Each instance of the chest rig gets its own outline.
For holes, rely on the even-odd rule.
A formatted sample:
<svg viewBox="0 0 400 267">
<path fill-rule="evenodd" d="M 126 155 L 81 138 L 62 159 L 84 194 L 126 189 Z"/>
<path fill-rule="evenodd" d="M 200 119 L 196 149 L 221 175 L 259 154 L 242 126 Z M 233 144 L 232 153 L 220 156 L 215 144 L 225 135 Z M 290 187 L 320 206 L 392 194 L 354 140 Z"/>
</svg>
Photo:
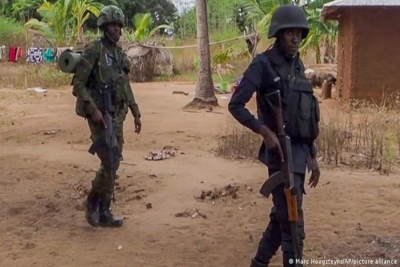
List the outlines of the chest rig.
<svg viewBox="0 0 400 267">
<path fill-rule="evenodd" d="M 318 101 L 314 95 L 312 85 L 306 78 L 304 72 L 304 67 L 298 56 L 289 62 L 282 56 L 278 54 L 277 49 L 270 49 L 263 53 L 263 62 L 265 65 L 267 74 L 264 81 L 265 87 L 261 92 L 262 98 L 267 94 L 277 90 L 280 91 L 282 102 L 282 112 L 286 133 L 290 136 L 292 140 L 304 143 L 311 143 L 319 136 L 319 127 L 320 113 Z M 276 132 L 276 124 L 271 105 L 278 105 L 274 100 L 264 101 L 267 113 L 263 116 L 264 120 L 271 129 Z"/>
<path fill-rule="evenodd" d="M 97 60 L 88 83 L 88 88 L 90 88 L 93 97 L 100 110 L 102 110 L 103 103 L 101 103 L 101 91 L 106 86 L 112 90 L 112 103 L 114 111 L 115 111 L 122 107 L 126 101 L 125 93 L 126 81 L 125 75 L 126 61 L 119 48 L 109 49 L 105 48 L 101 41 L 99 43 L 99 51 Z"/>
</svg>

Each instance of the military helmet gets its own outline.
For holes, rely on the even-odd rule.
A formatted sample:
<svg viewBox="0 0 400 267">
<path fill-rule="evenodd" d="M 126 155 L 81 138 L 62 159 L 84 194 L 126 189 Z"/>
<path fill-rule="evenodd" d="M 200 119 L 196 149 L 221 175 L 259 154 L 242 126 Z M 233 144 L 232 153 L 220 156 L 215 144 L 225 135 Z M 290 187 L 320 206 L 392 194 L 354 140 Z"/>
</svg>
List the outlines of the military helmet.
<svg viewBox="0 0 400 267">
<path fill-rule="evenodd" d="M 100 12 L 100 14 L 98 18 L 97 25 L 100 29 L 107 25 L 109 23 L 116 23 L 123 27 L 124 25 L 125 16 L 120 8 L 114 5 L 110 5 L 103 7 Z"/>
<path fill-rule="evenodd" d="M 277 37 L 278 33 L 282 30 L 290 28 L 298 28 L 303 29 L 302 39 L 306 38 L 309 32 L 310 27 L 309 27 L 305 11 L 301 7 L 294 5 L 283 5 L 277 8 L 273 14 L 271 20 L 268 34 L 268 38 Z"/>
</svg>

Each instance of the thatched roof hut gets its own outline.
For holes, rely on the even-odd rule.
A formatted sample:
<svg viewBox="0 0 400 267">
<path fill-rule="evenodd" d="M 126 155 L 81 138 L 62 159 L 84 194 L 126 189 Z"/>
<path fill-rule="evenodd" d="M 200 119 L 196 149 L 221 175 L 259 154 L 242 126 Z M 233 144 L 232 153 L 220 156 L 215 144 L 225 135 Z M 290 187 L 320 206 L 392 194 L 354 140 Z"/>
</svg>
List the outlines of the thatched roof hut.
<svg viewBox="0 0 400 267">
<path fill-rule="evenodd" d="M 167 49 L 163 48 L 155 43 L 148 43 L 144 44 L 136 43 L 127 45 L 124 49 L 127 55 L 131 62 L 130 80 L 134 82 L 149 82 L 155 77 L 163 75 L 171 76 L 173 73 L 173 56 Z"/>
<path fill-rule="evenodd" d="M 337 65 L 335 64 L 310 64 L 312 65 L 307 65 L 306 68 L 305 72 L 307 79 L 309 79 L 313 86 L 314 87 L 321 87 L 324 81 L 331 83 L 335 85 L 336 84 L 337 76 Z"/>
</svg>

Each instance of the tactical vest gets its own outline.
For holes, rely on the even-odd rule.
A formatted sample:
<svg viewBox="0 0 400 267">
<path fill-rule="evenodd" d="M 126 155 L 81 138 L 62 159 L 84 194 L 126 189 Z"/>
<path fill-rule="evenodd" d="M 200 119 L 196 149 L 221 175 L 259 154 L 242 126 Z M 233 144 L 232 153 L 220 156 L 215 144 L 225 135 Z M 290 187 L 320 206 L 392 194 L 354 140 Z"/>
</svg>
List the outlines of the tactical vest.
<svg viewBox="0 0 400 267">
<path fill-rule="evenodd" d="M 95 45 L 94 49 L 98 51 L 98 57 L 96 60 L 86 85 L 92 98 L 101 111 L 103 106 L 100 89 L 106 84 L 113 88 L 112 102 L 115 107 L 115 113 L 127 113 L 126 95 L 125 92 L 127 90 L 126 85 L 127 80 L 125 76 L 129 71 L 129 66 L 124 57 L 121 49 L 117 48 L 112 53 L 108 52 L 99 40 Z M 77 99 L 76 108 L 76 114 L 82 117 L 88 117 L 84 103 L 79 99 Z"/>
<path fill-rule="evenodd" d="M 294 142 L 311 143 L 318 137 L 319 133 L 320 110 L 318 100 L 314 95 L 312 85 L 306 78 L 304 72 L 304 67 L 299 58 L 298 65 L 294 59 L 290 69 L 289 76 L 285 76 L 287 72 L 272 63 L 271 57 L 272 53 L 276 53 L 276 51 L 268 50 L 263 54 L 263 61 L 267 70 L 268 74 L 264 81 L 266 86 L 261 93 L 261 99 L 267 94 L 276 90 L 280 90 L 282 101 L 282 110 L 286 133 Z M 277 131 L 276 125 L 276 121 L 272 107 L 265 101 L 266 114 L 261 114 L 266 125 L 275 132 Z M 272 99 L 270 104 L 275 105 L 278 104 Z"/>
</svg>

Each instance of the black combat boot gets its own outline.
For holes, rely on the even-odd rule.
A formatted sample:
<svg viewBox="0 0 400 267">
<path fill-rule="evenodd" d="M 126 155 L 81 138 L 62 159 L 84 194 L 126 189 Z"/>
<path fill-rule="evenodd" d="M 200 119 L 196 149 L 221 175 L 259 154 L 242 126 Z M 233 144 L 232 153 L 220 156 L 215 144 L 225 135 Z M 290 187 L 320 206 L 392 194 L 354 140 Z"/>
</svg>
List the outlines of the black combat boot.
<svg viewBox="0 0 400 267">
<path fill-rule="evenodd" d="M 254 257 L 251 262 L 251 263 L 250 267 L 268 267 L 269 262 L 265 263 L 262 263 L 258 262 Z"/>
<path fill-rule="evenodd" d="M 94 227 L 98 227 L 99 225 L 99 214 L 98 210 L 99 204 L 99 197 L 98 193 L 94 192 L 92 188 L 87 197 L 86 203 L 86 207 L 85 216 L 86 220 L 90 225 Z"/>
<path fill-rule="evenodd" d="M 99 225 L 102 227 L 121 227 L 123 224 L 123 219 L 121 218 L 115 218 L 111 212 L 110 213 L 111 199 L 111 194 L 105 193 L 101 195 L 99 206 L 99 214 L 100 212 L 99 219 Z"/>
</svg>

